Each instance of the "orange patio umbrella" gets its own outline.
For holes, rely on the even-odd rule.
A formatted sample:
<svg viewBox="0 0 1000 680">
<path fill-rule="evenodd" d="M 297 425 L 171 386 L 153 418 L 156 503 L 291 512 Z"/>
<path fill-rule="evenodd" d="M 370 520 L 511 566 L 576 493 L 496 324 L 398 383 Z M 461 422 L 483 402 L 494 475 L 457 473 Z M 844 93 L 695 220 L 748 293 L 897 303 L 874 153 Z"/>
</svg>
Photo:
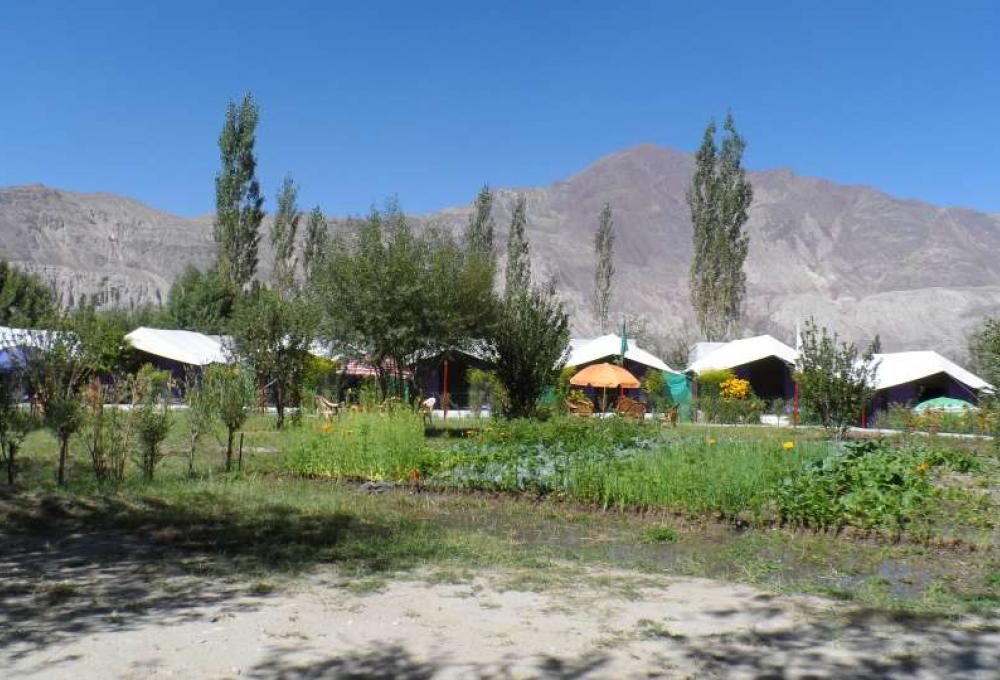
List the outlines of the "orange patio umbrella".
<svg viewBox="0 0 1000 680">
<path fill-rule="evenodd" d="M 640 381 L 632 374 L 622 367 L 607 363 L 588 365 L 570 378 L 570 384 L 576 386 L 586 386 L 604 388 L 613 388 L 617 387 L 630 388 L 640 388 Z"/>
</svg>

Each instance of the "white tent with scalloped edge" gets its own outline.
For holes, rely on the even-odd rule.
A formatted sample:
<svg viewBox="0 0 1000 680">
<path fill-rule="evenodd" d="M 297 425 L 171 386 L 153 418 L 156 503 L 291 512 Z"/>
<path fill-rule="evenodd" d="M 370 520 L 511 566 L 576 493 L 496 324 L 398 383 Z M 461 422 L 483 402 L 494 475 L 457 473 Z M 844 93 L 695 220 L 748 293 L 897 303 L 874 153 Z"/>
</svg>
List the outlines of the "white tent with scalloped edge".
<svg viewBox="0 0 1000 680">
<path fill-rule="evenodd" d="M 230 355 L 221 336 L 211 336 L 187 330 L 174 330 L 139 327 L 125 336 L 125 340 L 136 350 L 158 357 L 180 363 L 197 366 L 204 366 L 215 363 L 228 363 Z"/>
</svg>

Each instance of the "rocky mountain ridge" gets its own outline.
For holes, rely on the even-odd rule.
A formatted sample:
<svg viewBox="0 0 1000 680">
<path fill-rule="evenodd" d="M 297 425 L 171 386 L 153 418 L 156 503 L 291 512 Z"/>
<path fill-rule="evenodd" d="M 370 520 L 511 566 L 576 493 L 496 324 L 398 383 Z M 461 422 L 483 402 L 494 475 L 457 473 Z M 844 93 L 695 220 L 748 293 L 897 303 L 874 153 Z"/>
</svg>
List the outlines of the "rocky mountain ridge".
<svg viewBox="0 0 1000 680">
<path fill-rule="evenodd" d="M 771 332 L 790 342 L 796 323 L 812 316 L 858 342 L 880 333 L 885 349 L 933 348 L 961 359 L 968 331 L 983 315 L 1000 313 L 1000 220 L 1000 216 L 897 198 L 868 187 L 840 185 L 779 169 L 749 173 L 755 192 L 748 228 L 752 242 L 748 259 L 747 332 Z M 597 331 L 589 306 L 593 272 L 593 236 L 602 203 L 611 202 L 617 231 L 614 310 L 647 319 L 651 334 L 695 338 L 686 286 L 691 253 L 689 217 L 684 195 L 694 165 L 690 154 L 646 144 L 607 156 L 568 179 L 540 188 L 498 189 L 495 214 L 501 244 L 516 195 L 526 195 L 534 266 L 538 276 L 552 276 L 572 313 L 574 332 L 583 336 Z M 202 267 L 212 260 L 211 218 L 184 218 L 157 211 L 133 200 L 107 194 L 83 194 L 35 186 L 0 189 L 0 230 L 5 258 L 42 273 L 69 303 L 84 295 L 103 304 L 133 305 L 165 301 L 171 280 L 190 262 Z M 436 221 L 459 228 L 468 220 L 468 206 L 415 217 L 418 222 Z"/>
</svg>

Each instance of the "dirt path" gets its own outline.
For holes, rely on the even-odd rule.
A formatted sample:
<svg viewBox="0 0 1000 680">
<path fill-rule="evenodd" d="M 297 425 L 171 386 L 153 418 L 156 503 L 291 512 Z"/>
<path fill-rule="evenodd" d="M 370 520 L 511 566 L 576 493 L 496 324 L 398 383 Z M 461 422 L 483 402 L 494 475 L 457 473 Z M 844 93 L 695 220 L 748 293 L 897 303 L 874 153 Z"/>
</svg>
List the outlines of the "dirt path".
<svg viewBox="0 0 1000 680">
<path fill-rule="evenodd" d="M 359 593 L 332 570 L 290 580 L 265 593 L 272 585 L 158 573 L 143 589 L 120 573 L 107 574 L 68 593 L 55 585 L 20 596 L 49 599 L 32 620 L 8 610 L 5 625 L 17 624 L 17 633 L 4 639 L 0 676 L 7 678 L 320 678 L 622 678 L 643 677 L 796 678 L 815 677 L 1000 678 L 1000 628 L 982 621 L 890 621 L 817 598 L 775 596 L 749 587 L 699 579 L 656 577 L 624 571 L 558 568 L 551 572 L 501 571 L 462 576 L 457 582 L 442 582 L 443 572 L 427 570 L 381 582 L 360 582 L 377 589 Z M 110 612 L 100 604 L 107 592 L 136 587 L 134 605 Z M 4 605 L 17 605 L 18 597 L 8 596 Z"/>
</svg>

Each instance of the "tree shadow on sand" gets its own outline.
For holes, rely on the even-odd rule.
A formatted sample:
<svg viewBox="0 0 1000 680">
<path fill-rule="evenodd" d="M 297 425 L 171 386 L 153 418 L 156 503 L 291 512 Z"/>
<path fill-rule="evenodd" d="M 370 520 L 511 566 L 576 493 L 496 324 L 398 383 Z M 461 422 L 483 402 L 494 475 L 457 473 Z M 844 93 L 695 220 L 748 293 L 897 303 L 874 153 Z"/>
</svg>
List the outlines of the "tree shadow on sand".
<svg viewBox="0 0 1000 680">
<path fill-rule="evenodd" d="M 139 627 L 151 621 L 171 623 L 219 615 L 256 607 L 267 594 L 266 586 L 253 593 L 248 580 L 276 572 L 291 573 L 317 563 L 335 564 L 350 573 L 372 573 L 411 566 L 423 556 L 399 537 L 409 530 L 405 523 L 360 517 L 344 512 L 305 512 L 280 504 L 265 506 L 252 515 L 202 511 L 153 499 L 135 503 L 113 498 L 17 495 L 8 493 L 0 498 L 0 649 L 15 659 L 71 636 Z"/>
<path fill-rule="evenodd" d="M 401 645 L 391 645 L 378 649 L 361 650 L 309 663 L 297 663 L 288 659 L 298 654 L 298 649 L 275 649 L 268 658 L 247 672 L 247 677 L 257 680 L 324 680 L 330 678 L 342 680 L 429 680 L 447 671 L 448 677 L 464 677 L 482 680 L 522 677 L 528 672 L 530 677 L 548 680 L 576 680 L 591 677 L 610 677 L 602 670 L 607 661 L 606 655 L 588 655 L 581 659 L 565 659 L 550 655 L 541 656 L 526 663 L 513 661 L 485 666 L 467 663 L 453 664 L 441 659 L 419 660 Z"/>
</svg>

